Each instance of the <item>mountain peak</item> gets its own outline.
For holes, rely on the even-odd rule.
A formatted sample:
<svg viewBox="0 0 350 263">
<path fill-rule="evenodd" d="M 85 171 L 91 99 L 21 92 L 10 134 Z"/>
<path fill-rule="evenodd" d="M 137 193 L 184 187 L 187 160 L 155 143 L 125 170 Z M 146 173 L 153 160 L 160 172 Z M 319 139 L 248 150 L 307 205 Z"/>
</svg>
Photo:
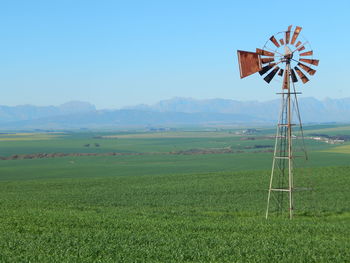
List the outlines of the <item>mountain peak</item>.
<svg viewBox="0 0 350 263">
<path fill-rule="evenodd" d="M 64 113 L 78 113 L 85 112 L 96 111 L 96 109 L 94 105 L 88 102 L 78 101 L 69 101 L 57 107 Z"/>
</svg>

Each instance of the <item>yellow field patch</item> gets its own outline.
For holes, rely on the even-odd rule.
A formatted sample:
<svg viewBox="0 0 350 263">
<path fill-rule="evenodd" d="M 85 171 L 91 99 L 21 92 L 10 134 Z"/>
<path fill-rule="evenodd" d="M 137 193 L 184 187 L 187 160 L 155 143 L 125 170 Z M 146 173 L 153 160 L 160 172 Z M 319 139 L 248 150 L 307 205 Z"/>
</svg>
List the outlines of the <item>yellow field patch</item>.
<svg viewBox="0 0 350 263">
<path fill-rule="evenodd" d="M 324 152 L 340 153 L 350 154 L 350 144 L 348 145 L 344 145 L 331 148 L 323 151 Z"/>
<path fill-rule="evenodd" d="M 57 133 L 18 133 L 4 134 L 0 134 L 0 141 L 22 141 L 41 140 L 50 140 L 59 137 L 61 137 L 65 134 L 56 132 Z"/>
<path fill-rule="evenodd" d="M 335 127 L 319 129 L 313 129 L 309 131 L 307 131 L 305 132 L 320 133 L 335 132 L 339 132 L 339 131 L 343 132 L 346 131 L 350 131 L 350 126 L 341 126 L 339 127 Z"/>
</svg>

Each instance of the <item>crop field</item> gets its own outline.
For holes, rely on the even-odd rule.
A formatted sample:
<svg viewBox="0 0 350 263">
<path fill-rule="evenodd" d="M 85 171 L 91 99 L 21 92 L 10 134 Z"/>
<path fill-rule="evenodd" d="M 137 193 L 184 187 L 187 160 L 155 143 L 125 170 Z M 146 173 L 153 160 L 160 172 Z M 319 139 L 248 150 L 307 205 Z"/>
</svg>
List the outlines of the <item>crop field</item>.
<svg viewBox="0 0 350 263">
<path fill-rule="evenodd" d="M 144 131 L 91 131 L 52 133 L 3 133 L 0 137 L 0 262 L 350 262 L 350 142 L 346 141 L 341 144 L 332 144 L 309 138 L 304 141 L 310 157 L 308 161 L 297 165 L 295 183 L 301 186 L 312 185 L 312 191 L 295 192 L 295 219 L 289 220 L 286 216 L 273 214 L 267 221 L 264 217 L 274 142 L 272 137 L 274 129 L 268 127 L 251 134 L 245 134 L 239 129 L 211 129 L 152 132 Z M 305 134 L 350 135 L 350 126 L 317 125 L 305 127 Z"/>
<path fill-rule="evenodd" d="M 46 140 L 50 140 L 58 137 L 62 135 L 62 133 L 9 133 L 1 134 L 0 132 L 0 141 L 31 141 Z"/>
<path fill-rule="evenodd" d="M 350 154 L 350 145 L 342 145 L 344 146 L 340 146 L 325 150 L 325 151 L 329 152 L 340 153 Z"/>
</svg>

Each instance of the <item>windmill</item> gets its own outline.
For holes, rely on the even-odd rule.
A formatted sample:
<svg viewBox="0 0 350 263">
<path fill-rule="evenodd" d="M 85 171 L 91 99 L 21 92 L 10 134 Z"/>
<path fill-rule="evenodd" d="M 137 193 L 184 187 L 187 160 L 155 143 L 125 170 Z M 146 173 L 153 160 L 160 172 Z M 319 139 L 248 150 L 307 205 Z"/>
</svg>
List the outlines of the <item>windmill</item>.
<svg viewBox="0 0 350 263">
<path fill-rule="evenodd" d="M 313 75 L 317 71 L 311 67 L 319 65 L 319 60 L 313 59 L 313 51 L 309 42 L 304 39 L 300 33 L 302 28 L 297 25 L 292 33 L 292 24 L 287 30 L 272 35 L 261 49 L 257 48 L 256 52 L 252 52 L 237 50 L 241 79 L 257 72 L 262 76 L 267 83 L 271 82 L 277 74 L 280 79 L 282 90 L 277 94 L 281 95 L 281 103 L 280 114 L 275 139 L 275 143 L 271 174 L 267 202 L 266 217 L 267 219 L 271 208 L 271 197 L 275 198 L 277 210 L 283 211 L 287 205 L 289 217 L 292 220 L 294 207 L 293 200 L 293 193 L 299 189 L 294 186 L 294 169 L 296 158 L 302 158 L 307 159 L 307 154 L 304 145 L 304 138 L 297 97 L 300 92 L 296 92 L 295 84 L 299 78 L 304 85 L 310 79 L 304 74 Z M 297 138 L 302 140 L 302 147 L 301 151 L 297 153 L 294 145 Z M 294 132 L 297 126 L 302 136 L 294 136 Z M 296 124 L 292 122 L 295 117 L 299 123 Z"/>
</svg>

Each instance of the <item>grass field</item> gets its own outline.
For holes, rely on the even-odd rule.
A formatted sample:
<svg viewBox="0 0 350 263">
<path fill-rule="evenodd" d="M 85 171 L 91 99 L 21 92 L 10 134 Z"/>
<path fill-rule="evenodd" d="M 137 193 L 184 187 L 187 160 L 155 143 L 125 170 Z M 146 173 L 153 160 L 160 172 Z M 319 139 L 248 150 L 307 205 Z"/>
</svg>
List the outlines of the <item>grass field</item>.
<svg viewBox="0 0 350 263">
<path fill-rule="evenodd" d="M 264 217 L 272 153 L 254 149 L 255 145 L 273 145 L 273 140 L 263 137 L 270 132 L 264 132 L 253 140 L 241 140 L 247 136 L 234 135 L 228 131 L 200 132 L 197 138 L 194 131 L 187 133 L 181 130 L 178 135 L 137 132 L 130 133 L 102 132 L 67 132 L 44 140 L 37 137 L 51 134 L 36 134 L 18 135 L 22 140 L 5 140 L 17 136 L 2 134 L 0 142 L 0 155 L 62 152 L 67 153 L 96 152 L 148 153 L 144 155 L 97 156 L 69 156 L 56 158 L 0 160 L 0 200 L 2 211 L 0 215 L 0 262 L 346 262 L 350 261 L 350 194 L 348 190 L 350 181 L 349 151 L 345 150 L 350 144 L 332 145 L 317 141 L 307 140 L 306 145 L 309 150 L 310 160 L 297 170 L 296 184 L 312 183 L 314 191 L 296 193 L 296 217 L 291 221 L 283 217 L 273 216 L 266 221 Z M 173 151 L 220 148 L 231 147 L 233 153 L 207 154 L 167 154 Z M 316 130 L 321 133 L 334 132 L 345 135 L 349 127 L 314 126 L 306 129 L 310 134 Z"/>
</svg>

